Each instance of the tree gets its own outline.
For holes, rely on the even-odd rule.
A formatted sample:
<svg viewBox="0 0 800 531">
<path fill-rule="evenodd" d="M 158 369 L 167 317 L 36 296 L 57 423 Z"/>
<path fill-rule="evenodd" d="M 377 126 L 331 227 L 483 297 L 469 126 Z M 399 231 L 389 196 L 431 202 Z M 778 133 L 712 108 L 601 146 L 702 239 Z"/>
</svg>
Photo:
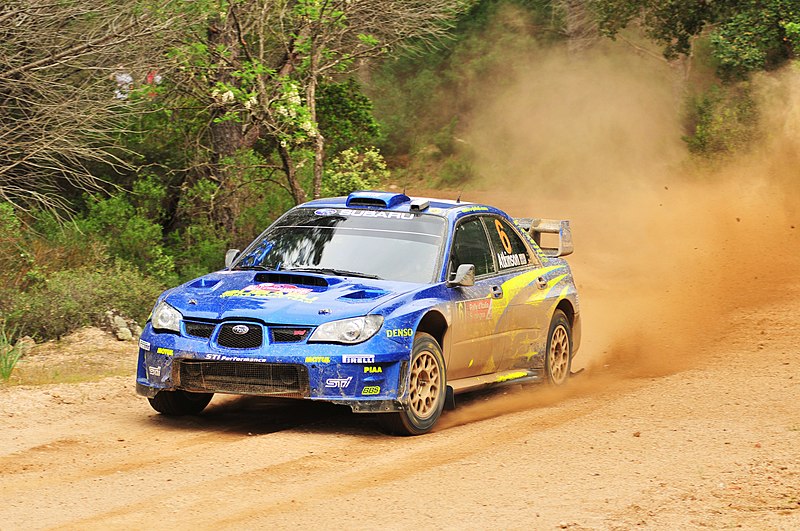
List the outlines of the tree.
<svg viewBox="0 0 800 531">
<path fill-rule="evenodd" d="M 203 38 L 186 44 L 182 51 L 184 77 L 182 85 L 210 109 L 213 158 L 217 162 L 241 150 L 254 149 L 258 144 L 274 153 L 277 160 L 267 170 L 279 169 L 284 174 L 285 186 L 296 203 L 304 201 L 308 195 L 297 173 L 309 153 L 312 165 L 311 194 L 317 198 L 321 193 L 326 140 L 321 129 L 318 102 L 320 87 L 350 74 L 368 62 L 396 47 L 433 41 L 445 35 L 452 20 L 463 6 L 463 0 L 394 0 L 383 2 L 364 0 L 234 0 L 221 3 L 206 22 L 207 30 Z M 226 180 L 225 169 L 218 166 L 213 170 L 218 178 Z"/>
<path fill-rule="evenodd" d="M 38 204 L 53 207 L 67 207 L 62 196 L 67 189 L 91 190 L 99 188 L 105 182 L 98 174 L 100 170 L 111 173 L 128 165 L 120 148 L 119 134 L 131 113 L 139 110 L 133 93 L 145 80 L 147 70 L 156 66 L 166 47 L 166 29 L 175 29 L 178 19 L 143 1 L 127 0 L 112 3 L 104 0 L 9 0 L 0 7 L 0 197 L 23 208 Z"/>
<path fill-rule="evenodd" d="M 694 39 L 707 29 L 710 34 L 710 39 L 720 74 L 726 77 L 741 77 L 754 70 L 771 68 L 779 65 L 796 54 L 798 43 L 793 36 L 800 21 L 800 4 L 795 0 L 770 0 L 759 2 L 752 0 L 720 0 L 716 1 L 694 0 L 587 0 L 597 15 L 601 32 L 611 37 L 634 21 L 640 22 L 649 37 L 664 45 L 664 54 L 669 60 L 681 54 L 690 54 Z"/>
</svg>

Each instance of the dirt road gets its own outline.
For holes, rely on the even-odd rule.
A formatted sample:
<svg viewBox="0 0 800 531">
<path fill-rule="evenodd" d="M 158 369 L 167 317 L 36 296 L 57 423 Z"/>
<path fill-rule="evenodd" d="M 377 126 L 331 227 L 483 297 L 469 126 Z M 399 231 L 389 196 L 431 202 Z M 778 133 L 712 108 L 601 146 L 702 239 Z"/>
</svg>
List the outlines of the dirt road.
<svg viewBox="0 0 800 531">
<path fill-rule="evenodd" d="M 348 528 L 669 529 L 721 528 L 800 529 L 800 361 L 798 357 L 800 294 L 795 244 L 798 236 L 788 220 L 771 218 L 772 237 L 760 239 L 755 259 L 733 243 L 764 232 L 763 217 L 734 218 L 705 207 L 691 216 L 677 207 L 608 245 L 617 229 L 596 222 L 601 218 L 632 226 L 611 203 L 606 212 L 588 211 L 574 203 L 563 207 L 575 219 L 577 251 L 572 260 L 584 301 L 585 341 L 576 363 L 588 368 L 562 390 L 508 388 L 465 398 L 429 436 L 398 439 L 381 434 L 374 419 L 341 409 L 302 403 L 274 404 L 251 398 L 219 398 L 201 417 L 173 419 L 158 416 L 134 392 L 132 375 L 93 383 L 0 388 L 0 529 L 97 529 L 160 526 L 201 529 L 344 527 Z M 486 194 L 520 216 L 529 205 Z M 693 226 L 689 241 L 661 236 Z M 74 360 L 105 355 L 100 345 Z M 780 242 L 781 252 L 772 253 L 771 243 Z"/>
</svg>

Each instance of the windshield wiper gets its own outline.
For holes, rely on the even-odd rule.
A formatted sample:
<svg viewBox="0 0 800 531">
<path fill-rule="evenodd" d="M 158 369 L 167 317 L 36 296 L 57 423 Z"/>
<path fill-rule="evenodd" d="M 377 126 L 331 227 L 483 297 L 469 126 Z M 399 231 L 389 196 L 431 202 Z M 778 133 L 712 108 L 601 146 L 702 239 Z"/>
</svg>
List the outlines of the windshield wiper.
<svg viewBox="0 0 800 531">
<path fill-rule="evenodd" d="M 232 269 L 235 270 L 251 270 L 270 271 L 273 269 L 271 268 L 259 265 L 252 265 L 250 266 L 238 266 Z"/>
<path fill-rule="evenodd" d="M 291 268 L 284 271 L 312 272 L 317 273 L 329 274 L 346 277 L 356 277 L 374 279 L 382 279 L 379 276 L 360 272 L 329 268 Z"/>
</svg>

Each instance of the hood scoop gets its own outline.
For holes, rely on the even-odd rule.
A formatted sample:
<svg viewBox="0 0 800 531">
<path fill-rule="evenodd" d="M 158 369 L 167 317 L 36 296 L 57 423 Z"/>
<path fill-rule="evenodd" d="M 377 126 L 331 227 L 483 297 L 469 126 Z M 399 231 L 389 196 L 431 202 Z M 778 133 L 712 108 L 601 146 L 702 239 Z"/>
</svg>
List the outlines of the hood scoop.
<svg viewBox="0 0 800 531">
<path fill-rule="evenodd" d="M 329 288 L 329 282 L 323 277 L 311 275 L 307 275 L 300 273 L 276 272 L 265 272 L 256 274 L 255 279 L 256 282 L 280 284 L 302 285 Z"/>
</svg>

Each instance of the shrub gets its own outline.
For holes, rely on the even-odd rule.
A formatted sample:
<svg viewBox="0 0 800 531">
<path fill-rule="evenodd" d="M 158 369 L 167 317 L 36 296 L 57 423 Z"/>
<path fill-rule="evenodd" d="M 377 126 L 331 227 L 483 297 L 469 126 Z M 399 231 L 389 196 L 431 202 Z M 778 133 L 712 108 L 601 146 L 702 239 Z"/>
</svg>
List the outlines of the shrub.
<svg viewBox="0 0 800 531">
<path fill-rule="evenodd" d="M 373 147 L 362 153 L 352 149 L 343 150 L 328 166 L 323 184 L 323 196 L 335 196 L 346 195 L 357 190 L 372 189 L 389 176 L 385 161 L 377 149 Z"/>
<path fill-rule="evenodd" d="M 44 340 L 58 338 L 83 326 L 100 325 L 107 310 L 113 308 L 142 324 L 149 313 L 156 298 L 164 287 L 161 283 L 143 274 L 129 264 L 119 261 L 106 270 L 85 267 L 55 272 L 49 275 L 44 284 L 18 294 L 13 301 L 6 321 L 21 334 Z"/>
<path fill-rule="evenodd" d="M 683 137 L 692 153 L 707 157 L 724 156 L 746 148 L 755 138 L 757 123 L 757 106 L 746 83 L 741 83 L 737 85 L 715 86 L 689 102 L 689 134 Z"/>
<path fill-rule="evenodd" d="M 20 345 L 13 340 L 13 335 L 7 332 L 4 323 L 0 322 L 0 377 L 3 381 L 8 382 L 15 367 L 22 355 L 22 349 Z"/>
</svg>

